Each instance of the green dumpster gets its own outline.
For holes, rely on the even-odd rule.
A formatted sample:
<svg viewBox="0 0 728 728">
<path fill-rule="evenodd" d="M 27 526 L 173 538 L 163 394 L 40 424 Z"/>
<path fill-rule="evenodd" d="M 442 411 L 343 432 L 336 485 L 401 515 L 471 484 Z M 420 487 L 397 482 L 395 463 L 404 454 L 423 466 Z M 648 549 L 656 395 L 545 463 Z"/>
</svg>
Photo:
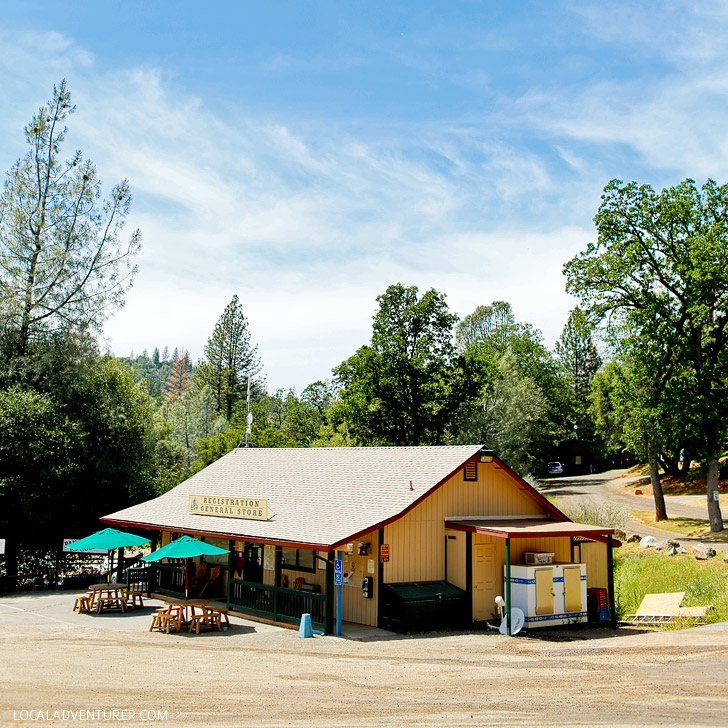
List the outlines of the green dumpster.
<svg viewBox="0 0 728 728">
<path fill-rule="evenodd" d="M 429 582 L 399 583 L 384 584 L 382 590 L 381 612 L 379 622 L 381 628 L 401 633 L 439 630 L 465 627 L 467 615 L 467 592 L 445 581 Z"/>
</svg>

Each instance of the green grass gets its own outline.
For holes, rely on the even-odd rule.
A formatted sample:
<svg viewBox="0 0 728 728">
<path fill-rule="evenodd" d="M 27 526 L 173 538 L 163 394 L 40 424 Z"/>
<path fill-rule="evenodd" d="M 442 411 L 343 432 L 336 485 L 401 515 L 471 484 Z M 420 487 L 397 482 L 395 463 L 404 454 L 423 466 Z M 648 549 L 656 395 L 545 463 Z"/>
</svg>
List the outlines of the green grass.
<svg viewBox="0 0 728 728">
<path fill-rule="evenodd" d="M 699 606 L 712 605 L 713 609 L 709 610 L 706 618 L 708 622 L 728 621 L 728 565 L 721 561 L 721 554 L 706 562 L 697 561 L 690 553 L 667 556 L 665 552 L 658 552 L 625 545 L 615 551 L 614 581 L 617 612 L 619 617 L 635 612 L 646 593 L 687 592 L 681 606 Z"/>
</svg>

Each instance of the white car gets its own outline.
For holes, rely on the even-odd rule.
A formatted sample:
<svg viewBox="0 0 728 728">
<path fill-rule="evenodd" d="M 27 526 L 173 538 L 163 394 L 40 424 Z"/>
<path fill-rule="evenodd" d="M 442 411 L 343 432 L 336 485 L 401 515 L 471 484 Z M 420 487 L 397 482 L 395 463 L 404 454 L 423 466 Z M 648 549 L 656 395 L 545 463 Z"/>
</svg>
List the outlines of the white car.
<svg viewBox="0 0 728 728">
<path fill-rule="evenodd" d="M 548 474 L 554 475 L 557 474 L 563 474 L 563 467 L 561 463 L 557 461 L 547 463 Z"/>
</svg>

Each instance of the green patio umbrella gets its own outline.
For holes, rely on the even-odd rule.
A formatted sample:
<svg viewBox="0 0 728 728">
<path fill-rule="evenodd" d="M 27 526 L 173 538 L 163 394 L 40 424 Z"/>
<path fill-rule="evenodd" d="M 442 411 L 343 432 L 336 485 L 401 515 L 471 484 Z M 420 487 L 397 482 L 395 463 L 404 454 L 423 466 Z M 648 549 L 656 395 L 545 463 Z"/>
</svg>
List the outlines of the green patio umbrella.
<svg viewBox="0 0 728 728">
<path fill-rule="evenodd" d="M 67 545 L 67 548 L 76 551 L 80 551 L 88 549 L 104 549 L 110 552 L 117 548 L 130 547 L 138 547 L 150 542 L 149 538 L 140 536 L 110 528 L 106 528 L 88 536 Z M 108 577 L 110 581 L 111 568 Z"/>
<path fill-rule="evenodd" d="M 201 555 L 223 555 L 229 553 L 225 549 L 203 542 L 193 537 L 185 535 L 171 542 L 165 546 L 141 558 L 142 561 L 157 561 L 166 558 L 170 558 L 189 559 Z M 185 565 L 185 600 L 188 596 L 187 575 L 187 570 L 188 563 L 186 560 Z"/>
</svg>

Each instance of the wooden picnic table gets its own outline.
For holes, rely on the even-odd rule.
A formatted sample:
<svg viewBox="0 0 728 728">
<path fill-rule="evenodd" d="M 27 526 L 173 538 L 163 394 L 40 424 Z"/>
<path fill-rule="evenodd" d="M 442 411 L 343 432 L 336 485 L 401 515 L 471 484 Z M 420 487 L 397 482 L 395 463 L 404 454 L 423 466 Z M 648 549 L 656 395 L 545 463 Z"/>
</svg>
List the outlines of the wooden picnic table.
<svg viewBox="0 0 728 728">
<path fill-rule="evenodd" d="M 161 597 L 168 605 L 168 613 L 172 615 L 171 619 L 166 620 L 166 631 L 169 632 L 170 623 L 175 625 L 176 631 L 180 631 L 182 627 L 190 624 L 194 619 L 196 615 L 195 608 L 204 609 L 210 600 L 197 598 L 187 599 L 183 599 L 172 597 Z"/>
<path fill-rule="evenodd" d="M 150 631 L 157 629 L 169 633 L 173 627 L 178 633 L 184 626 L 188 626 L 190 631 L 195 631 L 198 635 L 200 630 L 213 629 L 222 630 L 222 619 L 229 625 L 227 610 L 208 607 L 209 600 L 199 598 L 189 599 L 181 599 L 173 597 L 161 597 L 167 603 L 167 607 L 157 610 L 152 620 Z"/>
<path fill-rule="evenodd" d="M 126 584 L 114 583 L 100 583 L 88 586 L 91 597 L 89 604 L 90 609 L 96 609 L 97 613 L 101 613 L 104 608 L 109 609 L 119 609 L 125 613 L 128 595 L 127 593 L 128 587 Z"/>
</svg>

